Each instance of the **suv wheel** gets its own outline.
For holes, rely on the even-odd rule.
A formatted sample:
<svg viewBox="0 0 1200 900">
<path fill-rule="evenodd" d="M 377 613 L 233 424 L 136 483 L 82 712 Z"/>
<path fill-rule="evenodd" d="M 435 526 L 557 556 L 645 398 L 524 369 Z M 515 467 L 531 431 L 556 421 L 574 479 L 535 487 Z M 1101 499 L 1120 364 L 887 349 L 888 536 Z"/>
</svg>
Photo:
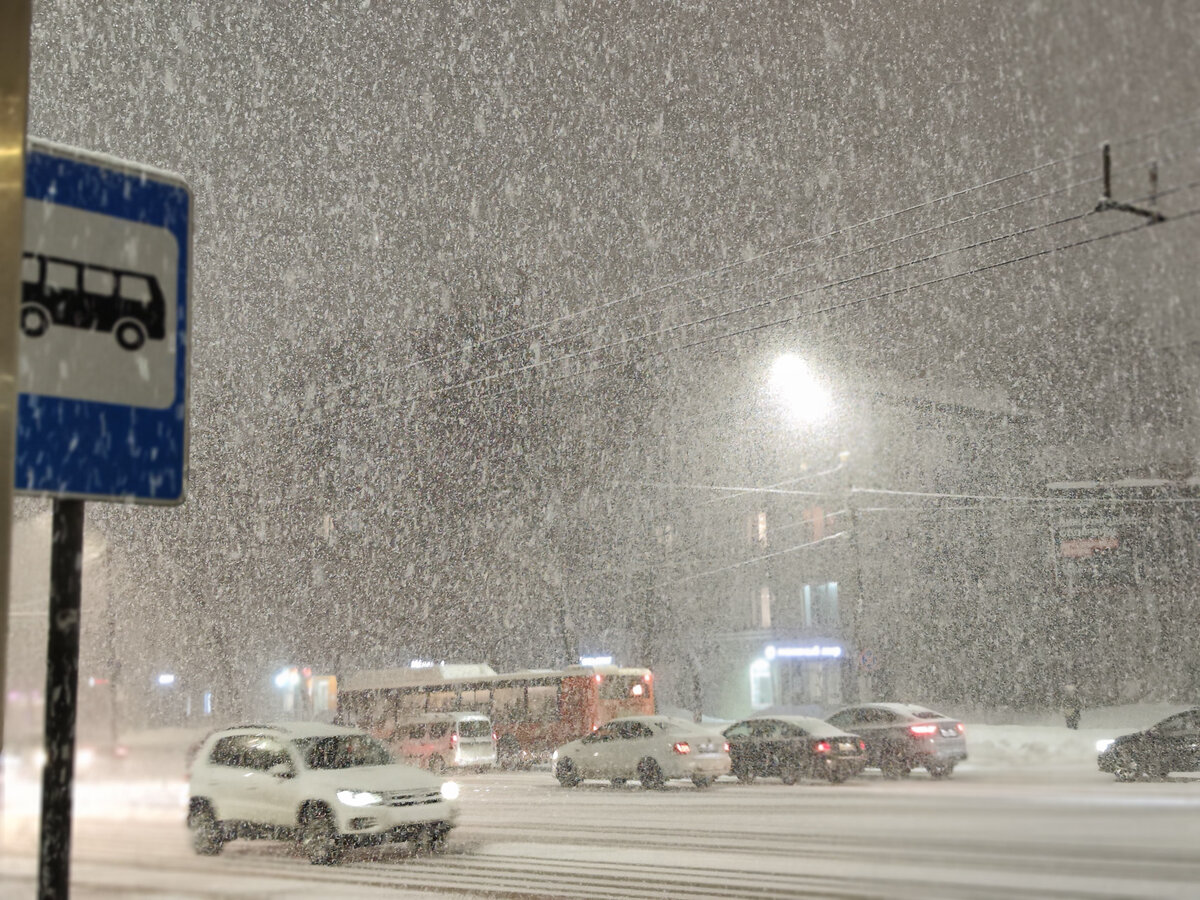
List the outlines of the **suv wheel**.
<svg viewBox="0 0 1200 900">
<path fill-rule="evenodd" d="M 210 806 L 206 802 L 197 805 L 189 819 L 189 826 L 192 831 L 192 845 L 195 852 L 200 855 L 209 856 L 218 855 L 222 850 L 224 841 L 221 828 Z"/>
<path fill-rule="evenodd" d="M 322 807 L 308 810 L 300 827 L 299 837 L 301 848 L 313 865 L 330 865 L 337 862 L 341 854 L 341 849 L 335 824 L 328 810 Z"/>
</svg>

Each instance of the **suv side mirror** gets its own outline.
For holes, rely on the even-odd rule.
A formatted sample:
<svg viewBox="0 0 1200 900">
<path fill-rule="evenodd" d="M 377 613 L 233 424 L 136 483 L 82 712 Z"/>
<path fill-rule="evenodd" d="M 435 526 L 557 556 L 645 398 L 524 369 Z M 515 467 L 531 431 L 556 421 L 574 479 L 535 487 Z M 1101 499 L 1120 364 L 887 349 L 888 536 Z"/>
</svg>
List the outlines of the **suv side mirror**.
<svg viewBox="0 0 1200 900">
<path fill-rule="evenodd" d="M 267 771 L 267 774 L 283 779 L 289 779 L 294 777 L 295 773 L 290 763 L 285 762 L 281 762 L 271 766 Z"/>
</svg>

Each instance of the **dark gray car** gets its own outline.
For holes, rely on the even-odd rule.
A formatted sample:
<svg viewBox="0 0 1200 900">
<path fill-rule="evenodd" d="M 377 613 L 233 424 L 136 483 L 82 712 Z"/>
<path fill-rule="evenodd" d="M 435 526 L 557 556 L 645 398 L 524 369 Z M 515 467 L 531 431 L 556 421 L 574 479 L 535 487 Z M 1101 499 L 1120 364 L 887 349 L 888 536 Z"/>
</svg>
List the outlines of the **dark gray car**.
<svg viewBox="0 0 1200 900">
<path fill-rule="evenodd" d="M 869 767 L 879 768 L 885 777 L 894 778 L 909 774 L 915 768 L 924 767 L 932 778 L 943 778 L 951 774 L 955 765 L 967 758 L 963 722 L 921 706 L 904 703 L 867 703 L 844 708 L 827 718 L 828 722 L 845 731 L 859 735 L 865 741 Z"/>
</svg>

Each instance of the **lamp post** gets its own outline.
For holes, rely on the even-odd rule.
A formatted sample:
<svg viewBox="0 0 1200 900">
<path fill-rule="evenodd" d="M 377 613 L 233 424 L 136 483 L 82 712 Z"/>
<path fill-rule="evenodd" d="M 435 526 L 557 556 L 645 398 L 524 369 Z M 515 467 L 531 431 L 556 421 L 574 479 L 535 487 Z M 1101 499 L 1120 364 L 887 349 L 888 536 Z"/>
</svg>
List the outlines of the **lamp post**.
<svg viewBox="0 0 1200 900">
<path fill-rule="evenodd" d="M 797 437 L 813 437 L 818 430 L 825 431 L 834 409 L 831 391 L 805 360 L 795 353 L 785 353 L 775 359 L 769 370 L 768 389 L 782 415 L 788 430 L 796 432 Z M 771 651 L 764 658 L 753 663 L 751 672 L 752 694 L 756 689 L 753 683 L 765 667 L 771 667 L 772 680 L 779 679 L 777 685 L 791 685 L 788 697 L 776 697 L 777 702 L 786 702 L 795 695 L 794 678 L 800 677 L 805 686 L 800 690 L 808 703 L 817 698 L 829 699 L 829 686 L 824 668 L 825 661 L 812 660 L 813 666 L 802 662 L 803 673 L 798 677 L 791 669 L 788 678 L 784 678 L 779 668 L 797 664 L 796 660 L 789 658 L 782 663 L 776 662 Z M 823 512 L 819 505 L 804 511 L 803 517 L 812 523 L 811 541 L 818 541 L 823 533 Z M 767 590 L 775 594 L 769 552 L 766 566 Z M 813 628 L 817 623 L 806 603 L 807 612 L 803 615 L 804 627 Z M 805 573 L 797 573 L 799 581 L 808 582 Z"/>
</svg>

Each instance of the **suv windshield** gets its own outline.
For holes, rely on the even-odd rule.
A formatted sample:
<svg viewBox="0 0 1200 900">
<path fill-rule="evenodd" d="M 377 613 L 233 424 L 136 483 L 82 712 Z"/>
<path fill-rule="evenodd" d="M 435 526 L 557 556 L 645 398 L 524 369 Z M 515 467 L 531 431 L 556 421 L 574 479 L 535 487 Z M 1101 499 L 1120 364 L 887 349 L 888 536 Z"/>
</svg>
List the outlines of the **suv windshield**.
<svg viewBox="0 0 1200 900">
<path fill-rule="evenodd" d="M 358 735 L 346 735 L 296 739 L 294 742 L 306 767 L 313 769 L 343 769 L 364 766 L 386 765 L 392 763 L 393 759 L 385 746 L 369 737 Z"/>
</svg>

